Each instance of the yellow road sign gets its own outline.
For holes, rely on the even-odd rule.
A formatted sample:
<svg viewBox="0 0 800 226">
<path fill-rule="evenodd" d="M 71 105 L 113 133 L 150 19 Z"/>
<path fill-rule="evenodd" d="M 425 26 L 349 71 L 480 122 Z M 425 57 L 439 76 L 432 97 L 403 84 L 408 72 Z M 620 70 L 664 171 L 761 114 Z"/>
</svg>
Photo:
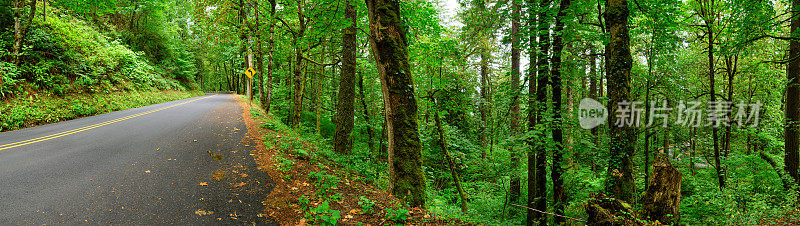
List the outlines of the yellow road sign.
<svg viewBox="0 0 800 226">
<path fill-rule="evenodd" d="M 253 67 L 249 67 L 246 71 L 245 74 L 249 77 L 247 78 L 252 78 L 255 73 L 255 71 L 251 68 Z"/>
</svg>

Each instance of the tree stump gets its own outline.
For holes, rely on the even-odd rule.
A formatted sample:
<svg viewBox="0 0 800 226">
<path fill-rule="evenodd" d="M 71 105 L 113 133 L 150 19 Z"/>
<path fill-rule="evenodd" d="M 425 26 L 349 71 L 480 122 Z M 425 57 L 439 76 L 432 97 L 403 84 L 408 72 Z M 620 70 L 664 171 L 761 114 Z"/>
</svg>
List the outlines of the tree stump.
<svg viewBox="0 0 800 226">
<path fill-rule="evenodd" d="M 597 226 L 636 226 L 643 225 L 635 216 L 632 206 L 621 199 L 609 197 L 604 194 L 596 194 L 587 202 L 586 210 L 588 215 L 587 222 L 588 225 Z"/>
<path fill-rule="evenodd" d="M 680 217 L 679 212 L 681 193 L 681 188 L 682 174 L 672 165 L 667 157 L 663 155 L 658 155 L 653 165 L 653 170 L 648 188 L 642 201 L 643 205 L 643 216 L 650 221 L 658 221 L 659 223 L 669 225 L 678 223 Z"/>
</svg>

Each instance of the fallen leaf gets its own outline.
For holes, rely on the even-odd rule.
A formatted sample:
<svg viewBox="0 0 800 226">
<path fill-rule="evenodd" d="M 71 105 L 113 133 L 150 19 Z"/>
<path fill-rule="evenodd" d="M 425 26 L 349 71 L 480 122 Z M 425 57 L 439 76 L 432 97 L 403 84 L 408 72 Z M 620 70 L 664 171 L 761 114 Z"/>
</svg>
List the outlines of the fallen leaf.
<svg viewBox="0 0 800 226">
<path fill-rule="evenodd" d="M 150 173 L 151 171 L 150 170 L 146 170 L 145 173 Z"/>
<path fill-rule="evenodd" d="M 93 181 L 94 180 L 90 178 L 89 181 Z"/>
<path fill-rule="evenodd" d="M 243 186 L 247 183 L 243 182 L 240 182 L 240 183 L 234 185 L 233 187 L 235 188 Z"/>
<path fill-rule="evenodd" d="M 345 218 L 349 219 L 353 218 L 353 216 L 348 214 L 348 215 L 345 216 Z"/>
<path fill-rule="evenodd" d="M 226 175 L 226 173 L 221 171 L 215 171 L 213 174 L 212 178 L 215 180 L 219 181 L 225 179 Z"/>
<path fill-rule="evenodd" d="M 207 186 L 208 184 L 208 182 L 200 182 L 199 185 L 202 186 Z"/>
<path fill-rule="evenodd" d="M 348 212 L 351 214 L 360 214 L 361 212 L 361 210 L 359 209 L 352 209 L 352 210 Z"/>
<path fill-rule="evenodd" d="M 197 209 L 199 210 L 195 211 L 195 214 L 202 216 L 207 215 L 213 214 L 213 211 L 206 211 L 201 209 Z"/>
<path fill-rule="evenodd" d="M 239 175 L 243 178 L 248 177 L 248 175 L 244 173 L 242 173 Z"/>
</svg>

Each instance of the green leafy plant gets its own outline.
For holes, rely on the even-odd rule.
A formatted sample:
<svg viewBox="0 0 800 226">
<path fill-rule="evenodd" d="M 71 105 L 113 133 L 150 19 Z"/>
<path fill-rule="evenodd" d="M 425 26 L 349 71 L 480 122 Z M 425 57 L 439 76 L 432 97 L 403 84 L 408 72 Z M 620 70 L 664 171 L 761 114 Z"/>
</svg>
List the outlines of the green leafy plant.
<svg viewBox="0 0 800 226">
<path fill-rule="evenodd" d="M 374 210 L 375 202 L 369 199 L 364 196 L 360 196 L 359 199 L 358 203 L 361 207 L 362 213 L 367 214 L 371 214 Z"/>
<path fill-rule="evenodd" d="M 340 180 L 337 176 L 329 174 L 325 171 L 319 171 L 317 172 L 313 172 L 309 173 L 309 177 L 313 180 L 314 184 L 317 188 L 317 195 L 323 195 L 329 192 L 329 191 L 337 186 Z"/>
<path fill-rule="evenodd" d="M 395 209 L 389 208 L 385 209 L 386 213 L 386 219 L 396 222 L 404 222 L 409 219 L 407 218 L 411 215 L 409 215 L 409 211 L 404 208 L 398 205 L 397 209 Z"/>
<path fill-rule="evenodd" d="M 284 156 L 281 152 L 277 152 L 275 156 L 275 160 L 277 160 L 276 165 L 279 171 L 285 173 L 292 169 L 294 162 L 294 160 L 284 158 Z"/>
<path fill-rule="evenodd" d="M 334 210 L 330 208 L 328 201 L 323 201 L 321 204 L 314 208 L 310 209 L 311 216 L 310 218 L 315 224 L 322 225 L 337 225 L 337 221 L 341 218 L 340 214 L 338 210 Z"/>
</svg>

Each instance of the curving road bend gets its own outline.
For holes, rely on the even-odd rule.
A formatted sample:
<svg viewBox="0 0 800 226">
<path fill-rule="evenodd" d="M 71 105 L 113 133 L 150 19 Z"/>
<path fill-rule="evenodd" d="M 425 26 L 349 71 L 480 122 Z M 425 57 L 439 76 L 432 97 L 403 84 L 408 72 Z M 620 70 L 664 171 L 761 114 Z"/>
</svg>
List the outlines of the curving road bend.
<svg viewBox="0 0 800 226">
<path fill-rule="evenodd" d="M 86 224 L 275 224 L 271 220 L 258 214 L 263 208 L 262 200 L 274 186 L 266 174 L 258 170 L 250 152 L 253 146 L 250 139 L 244 139 L 247 129 L 242 120 L 242 110 L 233 95 L 211 94 L 205 96 L 175 101 L 20 130 L 0 133 L 0 225 Z"/>
</svg>

